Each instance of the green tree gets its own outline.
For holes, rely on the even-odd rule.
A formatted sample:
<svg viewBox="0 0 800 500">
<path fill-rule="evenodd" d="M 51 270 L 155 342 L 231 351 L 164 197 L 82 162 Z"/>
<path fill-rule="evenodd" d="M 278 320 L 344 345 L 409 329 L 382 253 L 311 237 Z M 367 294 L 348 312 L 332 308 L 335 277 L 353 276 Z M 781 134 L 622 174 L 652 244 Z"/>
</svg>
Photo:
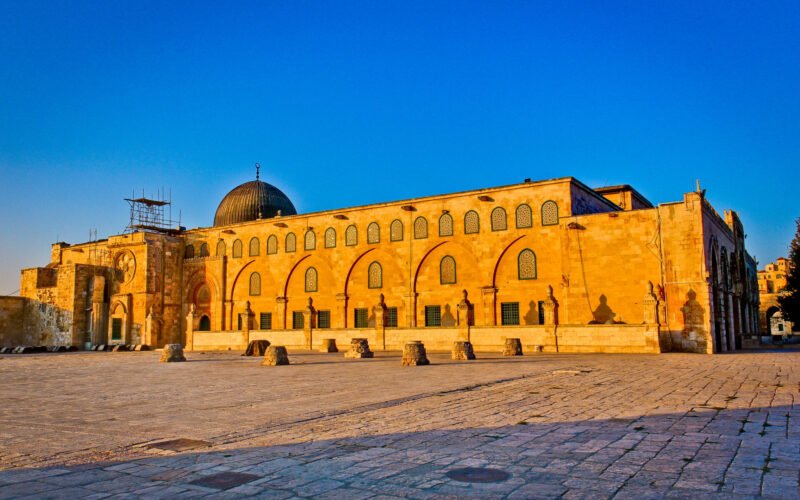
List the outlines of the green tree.
<svg viewBox="0 0 800 500">
<path fill-rule="evenodd" d="M 800 218 L 796 219 L 797 228 L 796 233 L 791 243 L 790 250 L 788 267 L 786 276 L 787 284 L 783 291 L 785 294 L 778 299 L 784 318 L 795 324 L 800 326 Z"/>
</svg>

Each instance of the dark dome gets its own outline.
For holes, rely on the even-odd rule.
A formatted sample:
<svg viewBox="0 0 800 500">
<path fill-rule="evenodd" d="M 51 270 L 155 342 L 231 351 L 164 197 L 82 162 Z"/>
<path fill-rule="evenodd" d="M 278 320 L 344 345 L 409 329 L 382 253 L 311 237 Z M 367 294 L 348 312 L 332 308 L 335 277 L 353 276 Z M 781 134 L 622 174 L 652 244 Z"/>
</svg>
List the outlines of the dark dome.
<svg viewBox="0 0 800 500">
<path fill-rule="evenodd" d="M 285 194 L 277 188 L 260 180 L 255 180 L 240 185 L 232 190 L 224 197 L 215 214 L 214 226 L 222 226 L 256 220 L 260 218 L 270 218 L 278 215 L 278 210 L 284 216 L 297 214 L 295 207 Z"/>
</svg>

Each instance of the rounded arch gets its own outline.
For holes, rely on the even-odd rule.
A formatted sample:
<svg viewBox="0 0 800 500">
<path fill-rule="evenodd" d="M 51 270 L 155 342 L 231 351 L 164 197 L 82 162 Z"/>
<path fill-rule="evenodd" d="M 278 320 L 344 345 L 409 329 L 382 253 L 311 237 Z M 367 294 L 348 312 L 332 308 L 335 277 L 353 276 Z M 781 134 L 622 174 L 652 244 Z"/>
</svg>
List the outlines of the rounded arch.
<svg viewBox="0 0 800 500">
<path fill-rule="evenodd" d="M 284 284 L 283 289 L 283 297 L 286 297 L 288 294 L 288 290 L 291 278 L 300 264 L 307 259 L 310 258 L 310 255 L 305 255 L 298 260 L 291 268 L 287 274 Z"/>
<path fill-rule="evenodd" d="M 209 257 L 210 255 L 208 244 L 205 242 L 203 242 L 200 247 L 200 257 Z"/>
<path fill-rule="evenodd" d="M 358 239 L 358 235 L 357 228 L 355 224 L 351 224 L 346 228 L 345 233 L 345 246 L 353 246 L 357 245 Z"/>
<path fill-rule="evenodd" d="M 304 280 L 304 289 L 306 293 L 311 293 L 318 292 L 319 285 L 318 281 L 319 279 L 319 275 L 315 267 L 311 266 L 306 269 Z"/>
<path fill-rule="evenodd" d="M 414 222 L 414 239 L 426 239 L 428 236 L 428 224 L 427 219 L 423 216 L 418 216 Z"/>
<path fill-rule="evenodd" d="M 304 236 L 304 249 L 308 251 L 316 249 L 316 234 L 312 229 L 308 229 Z"/>
<path fill-rule="evenodd" d="M 225 256 L 226 252 L 226 245 L 224 240 L 219 240 L 216 247 L 216 256 L 219 257 Z"/>
<path fill-rule="evenodd" d="M 497 288 L 497 275 L 500 264 L 506 254 L 512 246 L 520 240 L 526 236 L 522 235 L 517 237 L 504 247 L 496 260 L 493 268 L 492 277 L 492 287 Z"/>
<path fill-rule="evenodd" d="M 526 203 L 522 203 L 516 208 L 515 215 L 516 228 L 528 228 L 532 227 L 532 210 L 530 206 Z"/>
<path fill-rule="evenodd" d="M 454 224 L 453 217 L 448 213 L 443 213 L 439 219 L 439 229 L 438 227 L 440 237 L 445 236 L 453 236 L 454 230 Z"/>
<path fill-rule="evenodd" d="M 492 210 L 490 217 L 491 231 L 503 231 L 507 230 L 507 218 L 505 208 L 498 206 Z"/>
<path fill-rule="evenodd" d="M 557 225 L 559 222 L 559 213 L 558 204 L 553 200 L 547 200 L 542 204 L 541 209 L 541 220 L 542 226 Z"/>
<path fill-rule="evenodd" d="M 480 231 L 480 218 L 478 213 L 474 210 L 469 210 L 464 217 L 464 234 L 478 234 Z"/>
<path fill-rule="evenodd" d="M 518 277 L 519 280 L 529 280 L 537 278 L 537 261 L 535 252 L 529 248 L 526 248 L 519 252 L 517 259 Z"/>
<path fill-rule="evenodd" d="M 324 244 L 325 248 L 336 248 L 336 231 L 332 226 L 326 229 L 324 236 Z"/>
<path fill-rule="evenodd" d="M 211 329 L 211 322 L 209 317 L 207 314 L 203 314 L 200 319 L 198 330 L 201 331 L 210 331 Z"/>
<path fill-rule="evenodd" d="M 249 280 L 249 296 L 261 296 L 261 275 L 257 272 L 251 272 Z"/>
<path fill-rule="evenodd" d="M 194 258 L 195 254 L 195 249 L 193 244 L 189 243 L 185 246 L 184 257 L 186 259 L 190 259 Z"/>
<path fill-rule="evenodd" d="M 344 283 L 344 295 L 347 296 L 348 294 L 348 285 L 353 271 L 360 260 L 366 255 L 375 250 L 374 248 L 370 248 L 359 255 L 355 258 L 353 262 L 350 266 L 346 275 Z"/>
<path fill-rule="evenodd" d="M 398 219 L 392 221 L 390 228 L 390 241 L 394 242 L 398 241 L 402 241 L 404 236 L 403 233 L 404 229 L 402 221 Z"/>
<path fill-rule="evenodd" d="M 285 238 L 285 253 L 292 253 L 296 251 L 296 237 L 293 232 L 289 232 Z"/>
<path fill-rule="evenodd" d="M 443 257 L 440 261 L 440 278 L 439 280 L 441 285 L 457 284 L 457 263 L 454 257 L 448 254 Z"/>
<path fill-rule="evenodd" d="M 382 288 L 383 284 L 383 274 L 381 265 L 378 261 L 374 261 L 369 264 L 368 269 L 368 289 L 378 289 Z"/>
<path fill-rule="evenodd" d="M 277 236 L 273 235 L 268 236 L 266 245 L 266 249 L 267 255 L 272 255 L 278 253 L 278 241 Z"/>
</svg>

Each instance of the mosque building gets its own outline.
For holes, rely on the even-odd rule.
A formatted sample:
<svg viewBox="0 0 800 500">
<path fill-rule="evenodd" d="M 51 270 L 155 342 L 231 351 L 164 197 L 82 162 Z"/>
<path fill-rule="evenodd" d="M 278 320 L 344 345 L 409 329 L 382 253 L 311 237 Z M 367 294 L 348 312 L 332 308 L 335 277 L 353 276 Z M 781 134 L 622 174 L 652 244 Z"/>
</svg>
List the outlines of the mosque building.
<svg viewBox="0 0 800 500">
<path fill-rule="evenodd" d="M 193 229 L 138 226 L 124 234 L 81 244 L 55 243 L 47 266 L 22 270 L 20 298 L 0 300 L 0 309 L 16 329 L 0 328 L 0 343 L 17 345 L 61 344 L 87 348 L 97 345 L 182 343 L 190 350 L 243 349 L 249 340 L 264 339 L 294 349 L 316 348 L 327 337 L 347 345 L 352 338 L 368 338 L 373 349 L 399 349 L 408 340 L 422 340 L 429 349 L 449 349 L 454 340 L 470 340 L 478 351 L 498 349 L 506 338 L 521 338 L 524 349 L 548 352 L 725 352 L 757 342 L 759 299 L 755 260 L 746 252 L 744 230 L 736 211 L 725 211 L 721 217 L 700 191 L 685 193 L 680 200 L 655 206 L 629 185 L 594 188 L 568 177 L 303 214 L 299 214 L 284 192 L 258 178 L 230 190 L 218 206 L 212 226 Z"/>
</svg>

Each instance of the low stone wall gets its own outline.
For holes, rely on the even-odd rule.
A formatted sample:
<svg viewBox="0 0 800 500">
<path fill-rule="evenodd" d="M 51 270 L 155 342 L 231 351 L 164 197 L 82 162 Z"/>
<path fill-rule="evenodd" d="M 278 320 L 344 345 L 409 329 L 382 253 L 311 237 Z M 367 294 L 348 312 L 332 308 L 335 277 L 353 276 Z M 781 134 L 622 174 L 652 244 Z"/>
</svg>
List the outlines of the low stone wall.
<svg viewBox="0 0 800 500">
<path fill-rule="evenodd" d="M 0 296 L 0 347 L 13 347 L 23 345 L 27 345 L 24 325 L 25 309 L 25 298 L 13 296 Z"/>
<path fill-rule="evenodd" d="M 654 325 L 616 325 L 580 325 L 492 327 L 471 327 L 469 337 L 476 351 L 492 351 L 501 352 L 506 338 L 520 338 L 525 352 L 534 352 L 540 345 L 543 352 L 586 353 L 660 353 L 658 327 Z M 372 350 L 402 350 L 405 343 L 416 340 L 423 341 L 428 351 L 450 351 L 455 340 L 467 340 L 459 328 L 416 328 L 412 329 L 386 329 L 384 339 L 376 329 L 318 329 L 311 332 L 312 349 L 318 349 L 325 338 L 334 338 L 341 351 L 348 346 L 352 338 L 367 338 Z M 309 349 L 307 333 L 302 330 L 254 330 L 249 332 L 249 338 L 245 339 L 243 333 L 238 331 L 218 332 L 194 332 L 194 350 L 246 350 L 248 340 L 268 340 L 275 345 L 283 345 L 291 349 Z"/>
</svg>

